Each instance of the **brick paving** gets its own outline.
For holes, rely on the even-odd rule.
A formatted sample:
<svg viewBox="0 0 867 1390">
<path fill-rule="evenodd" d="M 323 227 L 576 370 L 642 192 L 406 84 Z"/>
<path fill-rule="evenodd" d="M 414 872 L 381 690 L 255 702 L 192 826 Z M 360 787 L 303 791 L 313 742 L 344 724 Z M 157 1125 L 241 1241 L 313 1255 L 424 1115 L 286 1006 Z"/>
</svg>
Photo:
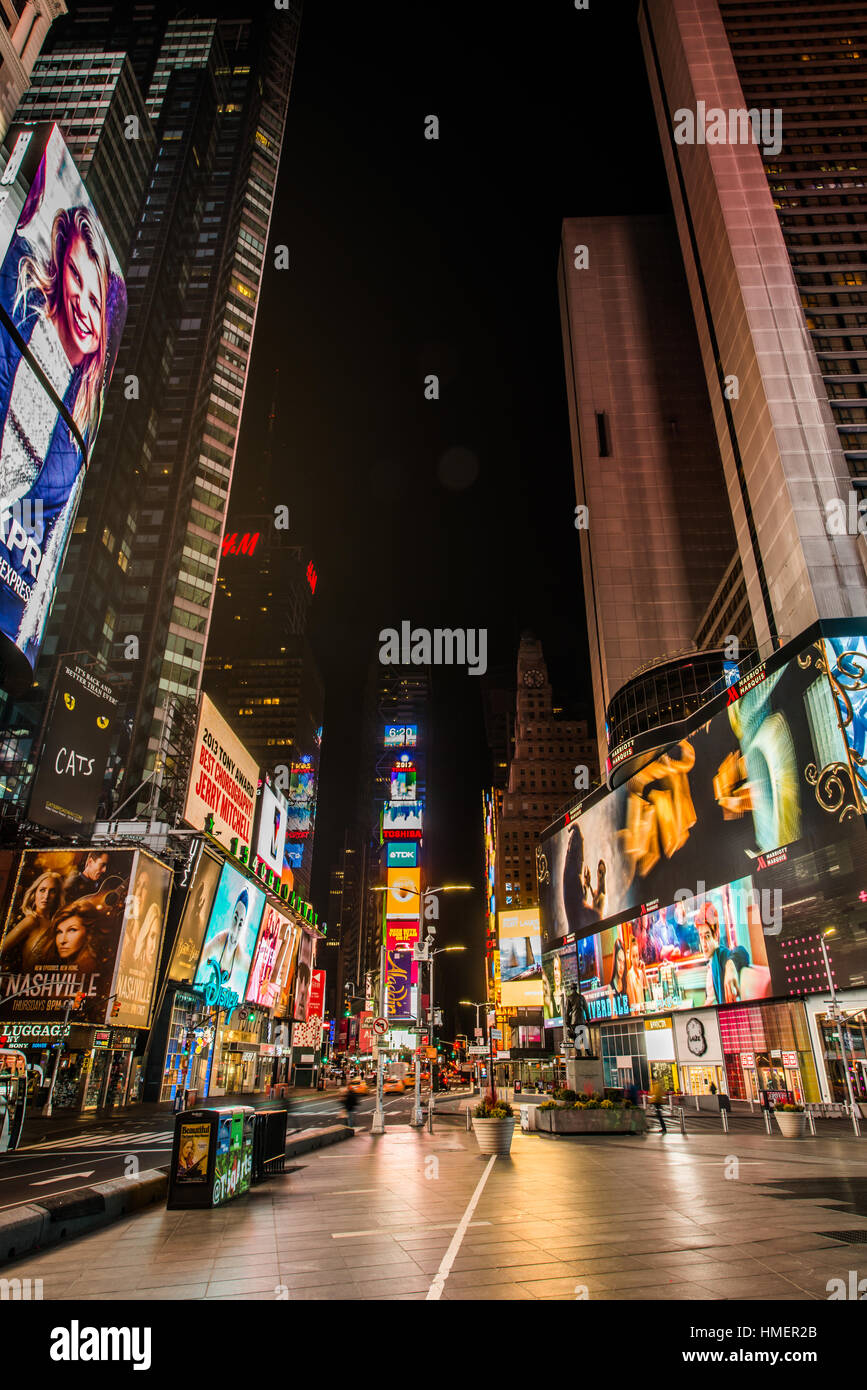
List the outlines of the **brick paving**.
<svg viewBox="0 0 867 1390">
<path fill-rule="evenodd" d="M 828 1280 L 864 1265 L 864 1246 L 842 1245 L 823 1232 L 867 1230 L 867 1214 L 840 1198 L 840 1177 L 867 1180 L 867 1143 L 847 1136 L 792 1141 L 755 1132 L 724 1135 L 702 1129 L 702 1133 L 553 1139 L 516 1131 L 510 1158 L 495 1160 L 442 1286 L 443 1301 L 496 1300 L 826 1300 Z M 352 1141 L 290 1163 L 293 1170 L 220 1209 L 203 1212 L 145 1211 L 110 1228 L 7 1267 L 9 1274 L 42 1278 L 45 1299 L 70 1300 L 425 1300 L 487 1165 L 459 1116 L 438 1122 L 434 1136 L 399 1124 L 380 1137 L 361 1131 Z M 788 1193 L 762 1185 L 786 1180 Z M 802 1197 L 797 1184 L 814 1180 Z"/>
</svg>

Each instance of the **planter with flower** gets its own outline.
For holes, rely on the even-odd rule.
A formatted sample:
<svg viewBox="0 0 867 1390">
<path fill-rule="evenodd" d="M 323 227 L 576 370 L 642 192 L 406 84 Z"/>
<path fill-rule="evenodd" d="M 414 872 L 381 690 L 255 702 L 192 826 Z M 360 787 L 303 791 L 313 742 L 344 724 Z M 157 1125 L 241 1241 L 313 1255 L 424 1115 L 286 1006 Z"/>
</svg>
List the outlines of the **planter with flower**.
<svg viewBox="0 0 867 1390">
<path fill-rule="evenodd" d="M 598 1094 L 593 1093 L 577 1101 L 564 1103 L 548 1102 L 539 1107 L 536 1118 L 536 1127 L 539 1132 L 553 1134 L 601 1133 L 643 1133 L 646 1129 L 645 1112 L 628 1101 L 620 1102 L 600 1098 Z"/>
<path fill-rule="evenodd" d="M 492 1101 L 490 1096 L 485 1096 L 475 1107 L 473 1113 L 473 1128 L 481 1153 L 487 1155 L 508 1156 L 515 1127 L 515 1116 L 511 1105 L 503 1100 Z"/>
<path fill-rule="evenodd" d="M 803 1104 L 784 1103 L 775 1108 L 775 1115 L 778 1127 L 785 1138 L 802 1138 L 806 1129 L 806 1114 Z"/>
</svg>

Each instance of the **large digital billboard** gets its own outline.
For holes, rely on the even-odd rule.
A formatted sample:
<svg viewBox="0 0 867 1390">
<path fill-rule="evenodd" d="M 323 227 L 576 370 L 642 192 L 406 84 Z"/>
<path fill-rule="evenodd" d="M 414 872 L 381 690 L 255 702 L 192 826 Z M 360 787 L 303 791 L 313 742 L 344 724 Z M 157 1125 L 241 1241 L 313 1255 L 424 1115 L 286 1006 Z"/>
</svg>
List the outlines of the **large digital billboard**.
<svg viewBox="0 0 867 1390">
<path fill-rule="evenodd" d="M 32 786 L 27 817 L 40 826 L 82 834 L 92 831 L 96 818 L 111 744 L 117 700 L 108 684 L 93 673 L 62 659 L 57 670 L 53 700 L 39 762 Z"/>
<path fill-rule="evenodd" d="M 421 894 L 420 889 L 421 869 L 388 869 L 387 874 L 386 913 L 387 918 L 406 918 L 418 920 L 420 914 Z"/>
<path fill-rule="evenodd" d="M 177 933 L 168 972 L 168 978 L 179 983 L 193 983 L 221 870 L 220 862 L 200 848 L 199 856 L 187 895 Z"/>
<path fill-rule="evenodd" d="M 763 665 L 730 690 L 730 703 L 620 786 L 545 837 L 540 845 L 539 876 L 544 946 L 550 950 L 568 935 L 585 936 L 598 924 L 625 919 L 646 907 L 673 902 L 678 892 L 704 883 L 725 884 L 768 865 L 770 859 L 831 843 L 840 836 L 840 806 L 832 787 L 848 774 L 848 762 L 820 641 L 771 673 Z"/>
<path fill-rule="evenodd" d="M 298 840 L 309 836 L 313 818 L 315 791 L 315 769 L 311 757 L 305 757 L 299 762 L 291 765 L 288 795 L 288 820 L 287 833 L 290 840 Z"/>
<path fill-rule="evenodd" d="M 408 758 L 403 758 L 392 767 L 390 781 L 390 795 L 392 802 L 415 802 L 416 796 L 417 776 L 415 766 Z"/>
<path fill-rule="evenodd" d="M 184 815 L 186 822 L 195 829 L 204 829 L 208 816 L 213 816 L 214 835 L 228 848 L 233 837 L 251 846 L 254 813 L 259 771 L 256 761 L 217 710 L 207 695 L 203 694 L 194 744 Z"/>
<path fill-rule="evenodd" d="M 21 1022 L 56 1022 L 79 993 L 84 995 L 83 1003 L 73 1014 L 75 1022 L 104 1025 L 110 1013 L 113 981 L 126 913 L 131 908 L 136 886 L 131 881 L 137 851 L 94 848 L 90 850 L 28 850 L 23 853 L 0 948 L 0 1018 Z M 160 922 L 155 945 L 152 936 L 143 937 L 142 951 L 154 945 L 154 962 L 159 943 Z"/>
<path fill-rule="evenodd" d="M 412 803 L 387 803 L 383 811 L 382 834 L 384 839 L 410 840 L 422 838 L 422 803 L 417 801 Z"/>
<path fill-rule="evenodd" d="M 390 725 L 385 727 L 384 747 L 416 747 L 418 738 L 418 730 L 417 725 L 400 726 L 396 725 Z"/>
<path fill-rule="evenodd" d="M 0 632 L 34 666 L 78 506 L 126 316 L 127 298 L 121 268 L 57 125 L 19 131 L 4 178 L 9 183 L 16 163 L 23 177 L 32 170 L 29 190 L 21 210 L 9 193 L 0 197 L 0 246 L 5 247 L 0 274 Z"/>
<path fill-rule="evenodd" d="M 404 844 L 397 842 L 389 842 L 386 851 L 386 864 L 388 868 L 415 868 L 418 864 L 418 844 L 415 840 Z"/>
<path fill-rule="evenodd" d="M 542 952 L 539 908 L 528 909 L 505 911 L 498 914 L 501 1002 L 503 1006 L 542 1007 Z"/>
<path fill-rule="evenodd" d="M 259 937 L 246 990 L 246 1001 L 274 1010 L 275 1017 L 286 1017 L 290 1002 L 300 931 L 286 916 L 275 909 L 270 903 L 266 903 Z"/>
<path fill-rule="evenodd" d="M 203 991 L 210 1006 L 230 1010 L 244 997 L 266 895 L 227 861 L 223 866 L 193 986 Z"/>
<path fill-rule="evenodd" d="M 139 850 L 131 877 L 125 917 L 123 941 L 119 956 L 114 984 L 111 1014 L 112 1022 L 117 1026 L 143 1029 L 149 1027 L 157 968 L 172 880 L 171 870 L 165 865 Z"/>
<path fill-rule="evenodd" d="M 314 951 L 314 937 L 308 932 L 303 930 L 299 944 L 294 1002 L 293 1017 L 297 1022 L 306 1022 L 308 1001 L 311 982 Z"/>
<path fill-rule="evenodd" d="M 282 877 L 284 862 L 284 850 L 287 832 L 287 803 L 281 793 L 271 784 L 270 779 L 266 776 L 259 788 L 259 811 L 255 847 L 255 853 L 278 877 Z"/>
</svg>

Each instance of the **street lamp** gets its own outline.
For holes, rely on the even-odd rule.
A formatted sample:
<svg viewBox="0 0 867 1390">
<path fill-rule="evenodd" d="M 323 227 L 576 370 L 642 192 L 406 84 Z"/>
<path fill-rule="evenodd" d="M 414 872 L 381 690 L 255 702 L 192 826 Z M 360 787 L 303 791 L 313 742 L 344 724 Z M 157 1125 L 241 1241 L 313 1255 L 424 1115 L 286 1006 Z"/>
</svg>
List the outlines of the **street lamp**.
<svg viewBox="0 0 867 1390">
<path fill-rule="evenodd" d="M 843 1068 L 849 1102 L 850 1115 L 855 1136 L 860 1138 L 860 1125 L 852 1088 L 848 1065 L 845 1037 L 845 1018 L 838 1004 L 836 990 L 832 975 L 830 963 L 825 943 L 825 937 L 837 934 L 834 926 L 826 929 L 819 937 L 832 1003 L 832 1015 L 837 1023 L 839 1029 Z"/>
<path fill-rule="evenodd" d="M 383 1100 L 383 1058 L 382 1047 L 377 1047 L 377 1096 L 371 1129 L 371 1134 L 380 1134 L 385 1132 Z M 403 897 L 416 896 L 421 900 L 441 892 L 460 891 L 473 891 L 473 885 L 463 884 L 447 884 L 422 890 L 400 886 L 399 891 Z M 421 1127 L 424 1123 L 420 1101 L 421 1068 L 417 1045 L 415 1049 L 414 1070 L 414 1101 L 412 1117 L 410 1122 L 413 1127 Z M 380 1017 L 387 1017 L 387 995 L 385 982 L 386 966 L 386 940 L 383 932 L 380 956 Z M 433 1020 L 433 965 L 431 960 L 431 1036 Z M 387 892 L 389 885 L 373 885 L 371 892 Z M 425 949 L 424 957 L 414 952 L 416 960 L 429 960 L 432 954 Z M 435 930 L 429 928 L 425 943 L 435 935 Z M 464 947 L 442 949 L 464 949 Z M 420 1036 L 416 1030 L 416 1039 Z"/>
</svg>

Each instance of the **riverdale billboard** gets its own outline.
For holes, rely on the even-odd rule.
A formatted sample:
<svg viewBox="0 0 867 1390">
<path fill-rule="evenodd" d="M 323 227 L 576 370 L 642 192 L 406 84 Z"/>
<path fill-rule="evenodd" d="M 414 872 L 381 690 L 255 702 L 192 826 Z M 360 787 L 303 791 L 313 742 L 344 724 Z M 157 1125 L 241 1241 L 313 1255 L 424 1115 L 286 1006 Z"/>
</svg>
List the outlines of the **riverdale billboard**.
<svg viewBox="0 0 867 1390">
<path fill-rule="evenodd" d="M 57 126 L 44 125 L 10 134 L 11 154 L 0 180 L 0 409 L 0 633 L 34 666 L 72 528 L 126 317 L 127 299 L 122 270 Z M 21 183 L 30 188 L 21 207 Z M 18 179 L 19 196 L 12 195 Z"/>
</svg>

